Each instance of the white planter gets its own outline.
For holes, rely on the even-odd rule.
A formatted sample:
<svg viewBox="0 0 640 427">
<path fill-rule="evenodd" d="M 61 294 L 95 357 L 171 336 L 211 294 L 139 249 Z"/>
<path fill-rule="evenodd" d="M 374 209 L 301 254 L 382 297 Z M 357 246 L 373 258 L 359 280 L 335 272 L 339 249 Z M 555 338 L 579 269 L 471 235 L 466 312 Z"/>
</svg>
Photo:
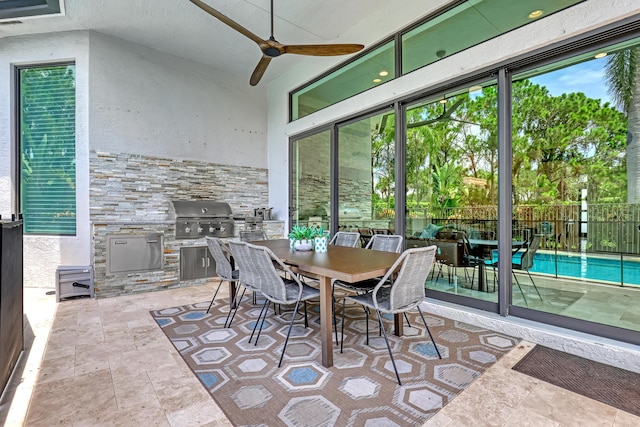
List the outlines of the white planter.
<svg viewBox="0 0 640 427">
<path fill-rule="evenodd" d="M 312 250 L 313 246 L 313 240 L 296 240 L 293 246 L 294 250 L 301 251 L 308 251 Z"/>
</svg>

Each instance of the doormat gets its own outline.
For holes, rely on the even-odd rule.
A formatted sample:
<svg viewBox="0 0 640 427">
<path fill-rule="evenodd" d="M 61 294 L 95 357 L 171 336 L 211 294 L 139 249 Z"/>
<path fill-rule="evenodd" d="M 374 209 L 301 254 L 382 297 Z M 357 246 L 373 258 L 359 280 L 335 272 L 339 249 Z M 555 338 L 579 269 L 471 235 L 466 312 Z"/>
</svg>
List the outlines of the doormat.
<svg viewBox="0 0 640 427">
<path fill-rule="evenodd" d="M 635 415 L 640 416 L 640 374 L 594 361 L 542 346 L 536 345 L 525 357 L 512 368 L 517 371 L 573 392 L 582 395 Z"/>
<path fill-rule="evenodd" d="M 425 317 L 443 358 L 439 360 L 417 312 L 408 314 L 411 326 L 405 326 L 403 337 L 389 336 L 403 384 L 398 386 L 384 340 L 378 333 L 378 325 L 374 316 L 369 317 L 370 343 L 366 346 L 365 337 L 366 321 L 364 310 L 358 306 L 347 307 L 344 354 L 334 347 L 334 367 L 326 368 L 321 365 L 318 306 L 309 304 L 309 327 L 305 329 L 301 317 L 294 327 L 281 368 L 277 367 L 292 311 L 275 314 L 270 309 L 257 346 L 248 342 L 261 306 L 243 301 L 230 329 L 223 327 L 229 307 L 228 299 L 217 299 L 209 314 L 205 313 L 210 302 L 151 311 L 152 315 L 195 375 L 222 409 L 234 426 L 351 426 L 380 425 L 419 426 L 436 413 L 518 343 L 519 339 L 476 326 L 425 313 Z M 392 318 L 384 322 L 391 332 L 393 326 Z"/>
</svg>

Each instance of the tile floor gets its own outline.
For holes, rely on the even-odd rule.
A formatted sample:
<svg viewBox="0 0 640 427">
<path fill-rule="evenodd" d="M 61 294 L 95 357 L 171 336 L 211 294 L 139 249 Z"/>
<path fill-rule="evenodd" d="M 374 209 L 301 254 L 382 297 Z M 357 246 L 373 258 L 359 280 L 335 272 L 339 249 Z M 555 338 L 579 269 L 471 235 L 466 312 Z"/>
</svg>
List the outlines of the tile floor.
<svg viewBox="0 0 640 427">
<path fill-rule="evenodd" d="M 619 286 L 592 281 L 585 281 L 534 275 L 536 285 L 543 298 L 542 301 L 533 286 L 529 277 L 523 273 L 516 273 L 527 299 L 526 304 L 519 290 L 514 283 L 513 292 L 514 304 L 536 310 L 623 328 L 635 331 L 640 331 L 640 313 L 637 308 L 640 304 L 640 286 Z M 466 277 L 464 269 L 460 268 L 456 269 L 458 278 L 456 286 L 448 280 L 447 266 L 443 270 L 443 276 L 427 282 L 427 288 L 471 297 L 496 302 L 498 297 L 497 292 L 483 292 L 477 291 L 477 277 L 472 288 L 470 277 Z M 491 289 L 493 289 L 493 273 L 490 269 L 487 274 L 487 280 Z M 467 269 L 466 273 L 471 274 L 471 269 Z"/>
<path fill-rule="evenodd" d="M 55 295 L 47 295 L 47 289 L 25 288 L 25 328 L 26 350 L 0 404 L 0 425 L 11 426 L 230 426 L 229 422 L 151 318 L 149 310 L 210 299 L 212 286 L 204 285 L 195 287 L 105 299 L 77 299 L 55 304 Z M 532 348 L 532 344 L 523 342 L 424 425 L 431 426 L 639 426 L 640 418 L 511 370 L 511 366 Z"/>
</svg>

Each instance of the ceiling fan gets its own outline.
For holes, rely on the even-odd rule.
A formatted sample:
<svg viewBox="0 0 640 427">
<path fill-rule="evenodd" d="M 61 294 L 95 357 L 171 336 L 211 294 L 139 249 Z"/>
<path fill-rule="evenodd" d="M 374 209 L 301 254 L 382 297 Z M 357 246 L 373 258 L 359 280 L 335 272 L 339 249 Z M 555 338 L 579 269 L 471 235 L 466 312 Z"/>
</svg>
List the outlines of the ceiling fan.
<svg viewBox="0 0 640 427">
<path fill-rule="evenodd" d="M 219 20 L 255 42 L 262 51 L 262 57 L 257 65 L 250 78 L 250 85 L 256 86 L 264 74 L 271 59 L 287 53 L 292 54 L 316 56 L 334 56 L 354 53 L 361 50 L 365 47 L 360 44 L 316 44 L 294 45 L 285 45 L 275 40 L 273 33 L 274 12 L 273 11 L 273 0 L 271 0 L 271 34 L 268 40 L 263 39 L 229 18 L 210 6 L 199 0 L 189 0 L 194 4 L 203 10 Z"/>
<path fill-rule="evenodd" d="M 460 98 L 455 102 L 447 109 L 446 107 L 446 103 L 442 103 L 443 107 L 443 111 L 438 117 L 434 118 L 411 123 L 407 123 L 407 128 L 413 128 L 422 126 L 438 122 L 449 121 L 454 121 L 462 123 L 476 125 L 480 124 L 458 119 L 451 116 L 460 106 L 465 100 L 464 98 Z"/>
</svg>

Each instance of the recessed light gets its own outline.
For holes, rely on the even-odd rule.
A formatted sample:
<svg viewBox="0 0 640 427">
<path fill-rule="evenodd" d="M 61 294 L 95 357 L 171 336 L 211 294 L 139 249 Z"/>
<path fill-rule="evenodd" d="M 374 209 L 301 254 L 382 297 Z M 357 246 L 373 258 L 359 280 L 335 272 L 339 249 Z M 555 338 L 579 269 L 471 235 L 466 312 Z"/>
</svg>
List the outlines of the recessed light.
<svg viewBox="0 0 640 427">
<path fill-rule="evenodd" d="M 442 99 L 438 101 L 440 102 L 438 103 L 445 104 L 448 102 L 447 99 Z"/>
<path fill-rule="evenodd" d="M 378 74 L 381 76 L 383 76 L 383 77 L 388 75 L 389 74 L 388 71 L 382 71 Z"/>
<path fill-rule="evenodd" d="M 607 52 L 601 52 L 597 54 L 594 57 L 598 59 L 607 56 Z"/>
<path fill-rule="evenodd" d="M 482 90 L 482 86 L 477 85 L 469 88 L 468 92 L 471 93 L 475 92 L 480 91 Z"/>
<path fill-rule="evenodd" d="M 374 81 L 372 82 L 376 83 L 380 83 L 382 80 L 378 78 L 372 80 Z"/>
<path fill-rule="evenodd" d="M 530 12 L 528 16 L 529 18 L 534 19 L 538 18 L 543 15 L 543 10 L 535 10 L 531 12 Z"/>
</svg>

